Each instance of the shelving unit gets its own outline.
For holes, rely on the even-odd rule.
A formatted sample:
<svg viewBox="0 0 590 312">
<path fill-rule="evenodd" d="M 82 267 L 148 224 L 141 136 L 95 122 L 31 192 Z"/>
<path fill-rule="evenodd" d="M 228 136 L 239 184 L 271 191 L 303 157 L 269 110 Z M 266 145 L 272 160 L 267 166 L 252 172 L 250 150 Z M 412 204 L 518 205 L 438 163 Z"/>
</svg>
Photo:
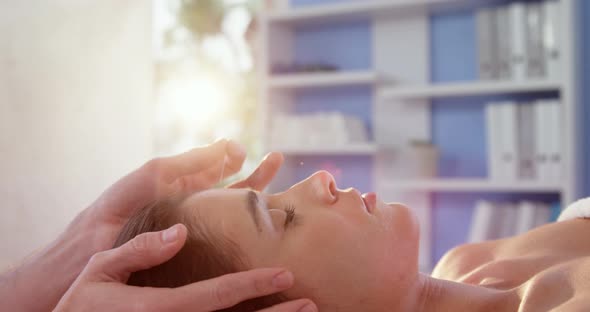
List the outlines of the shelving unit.
<svg viewBox="0 0 590 312">
<path fill-rule="evenodd" d="M 377 84 L 380 80 L 378 73 L 371 71 L 359 71 L 355 72 L 344 72 L 322 73 L 292 74 L 276 75 L 270 76 L 269 87 L 275 89 L 292 89 L 313 88 L 317 88 L 338 86 L 361 85 L 368 85 Z"/>
<path fill-rule="evenodd" d="M 563 85 L 559 82 L 539 80 L 540 81 L 514 82 L 508 81 L 462 82 L 456 83 L 434 84 L 422 86 L 407 86 L 389 87 L 383 88 L 380 92 L 380 97 L 384 99 L 393 98 L 437 98 L 457 96 L 475 96 L 501 94 L 512 94 L 551 91 L 560 91 Z"/>
<path fill-rule="evenodd" d="M 322 4 L 271 13 L 268 17 L 268 22 L 295 25 L 315 23 L 326 23 L 372 18 L 386 16 L 393 18 L 419 14 L 425 14 L 431 12 L 436 12 L 449 11 L 457 9 L 464 9 L 473 6 L 473 1 L 467 0 L 403 0 L 389 1 L 383 0 L 373 1 L 369 0 L 367 1 L 345 2 L 333 4 Z"/>
<path fill-rule="evenodd" d="M 440 192 L 512 192 L 535 193 L 560 193 L 564 187 L 556 183 L 551 184 L 547 183 L 533 182 L 514 182 L 492 181 L 484 179 L 431 179 L 429 180 L 413 180 L 391 183 L 384 183 L 384 188 L 394 189 L 402 191 L 410 191 L 429 192 L 433 191 Z"/>
<path fill-rule="evenodd" d="M 471 81 L 433 82 L 432 37 L 436 35 L 432 25 L 432 16 L 436 14 L 452 14 L 469 10 L 496 2 L 465 0 L 345 0 L 324 4 L 319 3 L 263 14 L 260 18 L 261 38 L 260 42 L 261 102 L 262 112 L 260 130 L 263 135 L 265 151 L 278 150 L 293 158 L 293 167 L 284 169 L 283 184 L 294 184 L 300 157 L 325 157 L 329 159 L 341 157 L 363 157 L 371 160 L 371 170 L 362 173 L 370 175 L 373 189 L 386 201 L 402 201 L 412 207 L 421 224 L 420 266 L 423 271 L 431 271 L 434 243 L 431 239 L 434 224 L 432 208 L 433 194 L 443 193 L 462 194 L 498 193 L 505 194 L 525 194 L 558 196 L 564 206 L 573 201 L 579 193 L 576 172 L 578 166 L 577 149 L 575 142 L 576 130 L 574 43 L 570 35 L 574 33 L 574 0 L 561 0 L 561 78 L 557 81 L 540 80 L 520 81 Z M 440 102 L 439 99 L 462 97 L 509 96 L 548 93 L 558 96 L 563 106 L 563 142 L 564 179 L 560 181 L 493 181 L 485 177 L 465 177 L 428 179 L 391 177 L 383 176 L 384 168 L 403 166 L 403 163 L 381 164 L 378 156 L 385 148 L 394 151 L 410 141 L 433 141 L 433 105 L 455 107 L 453 101 Z M 275 114 L 297 113 L 301 92 L 339 88 L 345 90 L 358 87 L 367 88 L 371 97 L 366 108 L 370 113 L 373 141 L 361 145 L 312 147 L 308 146 L 288 147 L 272 146 L 270 140 L 270 121 Z M 324 31 L 326 26 L 347 27 L 352 23 L 368 23 L 370 67 L 339 72 L 280 75 L 272 75 L 270 69 L 274 63 L 288 64 L 297 60 L 301 32 L 313 31 L 315 26 Z M 314 41 L 321 46 L 309 46 L 305 48 L 329 50 L 335 54 L 341 52 L 331 47 L 321 47 L 322 41 Z"/>
<path fill-rule="evenodd" d="M 371 156 L 375 154 L 377 150 L 377 146 L 374 144 L 353 144 L 355 145 L 337 146 L 299 146 L 295 147 L 279 146 L 272 146 L 269 150 L 279 151 L 286 155 L 339 155 L 343 156 L 358 155 L 364 155 Z"/>
</svg>

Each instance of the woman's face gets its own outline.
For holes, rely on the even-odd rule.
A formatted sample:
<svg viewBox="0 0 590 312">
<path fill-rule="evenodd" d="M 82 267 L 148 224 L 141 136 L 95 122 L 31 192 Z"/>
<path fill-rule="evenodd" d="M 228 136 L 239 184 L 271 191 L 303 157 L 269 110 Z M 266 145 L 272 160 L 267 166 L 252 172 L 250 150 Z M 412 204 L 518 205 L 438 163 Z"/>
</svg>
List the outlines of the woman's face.
<svg viewBox="0 0 590 312">
<path fill-rule="evenodd" d="M 183 204 L 182 209 L 186 209 L 215 233 L 221 231 L 223 235 L 236 243 L 245 254 L 246 260 L 254 267 L 284 267 L 295 273 L 296 286 L 286 293 L 289 297 L 307 297 L 312 299 L 322 308 L 344 311 L 353 310 L 359 305 L 368 312 L 372 304 L 383 306 L 384 302 L 376 302 L 375 298 L 381 293 L 391 300 L 390 307 L 401 301 L 405 291 L 417 277 L 418 229 L 415 219 L 407 208 L 398 204 L 386 204 L 377 200 L 374 194 L 361 195 L 356 189 L 338 190 L 332 176 L 326 172 L 318 172 L 284 192 L 275 194 L 264 194 L 247 190 L 217 189 L 195 194 Z"/>
</svg>

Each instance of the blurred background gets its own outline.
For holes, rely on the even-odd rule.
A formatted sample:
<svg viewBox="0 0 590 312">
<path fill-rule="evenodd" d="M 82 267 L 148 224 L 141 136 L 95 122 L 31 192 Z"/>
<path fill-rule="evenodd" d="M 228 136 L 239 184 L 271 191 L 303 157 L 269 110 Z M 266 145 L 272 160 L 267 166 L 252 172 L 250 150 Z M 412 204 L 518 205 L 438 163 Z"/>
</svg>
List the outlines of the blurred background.
<svg viewBox="0 0 590 312">
<path fill-rule="evenodd" d="M 0 269 L 18 261 L 59 234 L 71 219 L 120 177 L 155 156 L 174 154 L 227 136 L 245 144 L 249 157 L 241 177 L 251 171 L 267 151 L 283 151 L 287 162 L 268 191 L 282 190 L 319 169 L 331 171 L 341 188 L 354 187 L 363 192 L 376 191 L 383 200 L 404 202 L 416 212 L 422 229 L 420 267 L 427 273 L 446 251 L 459 244 L 514 235 L 556 219 L 560 210 L 577 198 L 590 195 L 587 123 L 590 113 L 584 104 L 589 97 L 590 2 L 581 0 L 369 0 L 203 0 L 105 1 L 0 1 Z"/>
</svg>

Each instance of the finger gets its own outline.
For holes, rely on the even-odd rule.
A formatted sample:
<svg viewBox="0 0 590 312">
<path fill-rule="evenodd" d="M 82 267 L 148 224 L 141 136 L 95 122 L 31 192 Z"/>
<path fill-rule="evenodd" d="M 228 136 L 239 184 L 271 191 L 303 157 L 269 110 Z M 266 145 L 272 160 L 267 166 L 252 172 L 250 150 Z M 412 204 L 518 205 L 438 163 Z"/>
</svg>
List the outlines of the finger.
<svg viewBox="0 0 590 312">
<path fill-rule="evenodd" d="M 282 154 L 277 152 L 272 152 L 267 155 L 262 161 L 254 172 L 247 178 L 241 181 L 235 183 L 229 186 L 231 188 L 250 188 L 256 190 L 261 191 L 268 186 L 274 177 L 278 172 L 284 161 L 284 158 Z"/>
<path fill-rule="evenodd" d="M 131 240 L 117 248 L 98 253 L 92 257 L 88 265 L 88 278 L 97 281 L 115 281 L 125 283 L 131 273 L 138 271 L 147 269 L 160 264 L 172 258 L 182 247 L 186 239 L 187 231 L 186 227 L 181 224 L 177 224 L 163 231 L 140 234 Z"/>
<path fill-rule="evenodd" d="M 243 301 L 254 298 L 268 295 L 282 291 L 292 287 L 294 280 L 293 275 L 289 272 L 282 269 L 256 269 L 227 275 L 174 289 L 168 294 L 168 301 L 157 303 L 160 308 L 155 310 L 188 310 L 188 308 L 192 308 L 198 311 L 212 311 L 222 309 L 233 306 Z"/>
<path fill-rule="evenodd" d="M 175 156 L 165 157 L 159 160 L 159 166 L 163 173 L 164 178 L 168 181 L 173 181 L 180 177 L 198 172 L 202 170 L 208 169 L 217 162 L 224 159 L 227 155 L 228 140 L 222 139 L 210 145 L 193 149 L 187 152 Z M 232 159 L 236 157 L 233 155 Z"/>
<path fill-rule="evenodd" d="M 310 300 L 306 299 L 300 299 L 284 303 L 267 308 L 256 312 L 317 312 L 318 310 L 317 306 Z"/>
<path fill-rule="evenodd" d="M 229 140 L 226 149 L 228 157 L 226 159 L 224 170 L 224 176 L 227 177 L 232 175 L 240 171 L 243 165 L 246 158 L 246 151 L 244 147 L 233 140 Z"/>
<path fill-rule="evenodd" d="M 235 174 L 241 170 L 242 163 L 230 162 L 227 159 L 219 161 L 209 169 L 203 170 L 197 173 L 180 177 L 170 185 L 174 193 L 190 193 L 210 188 L 222 181 L 226 178 Z"/>
<path fill-rule="evenodd" d="M 216 162 L 212 167 L 194 174 L 182 176 L 176 179 L 170 186 L 174 193 L 178 193 L 185 194 L 206 189 L 213 187 L 216 183 L 220 182 L 223 178 L 222 174 L 225 175 L 223 168 L 225 161 L 221 160 Z"/>
</svg>

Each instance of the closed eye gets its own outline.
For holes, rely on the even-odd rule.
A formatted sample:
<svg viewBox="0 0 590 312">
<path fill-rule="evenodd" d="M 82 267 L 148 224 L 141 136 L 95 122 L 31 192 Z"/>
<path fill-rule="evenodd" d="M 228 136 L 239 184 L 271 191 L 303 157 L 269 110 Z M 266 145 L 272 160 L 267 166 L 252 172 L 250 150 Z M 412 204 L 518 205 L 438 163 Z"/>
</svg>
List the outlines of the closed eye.
<svg viewBox="0 0 590 312">
<path fill-rule="evenodd" d="M 296 220 L 297 215 L 296 215 L 295 211 L 295 207 L 293 205 L 289 204 L 284 210 L 286 214 L 286 216 L 284 224 L 284 228 L 286 229 L 291 225 L 293 225 Z"/>
</svg>

